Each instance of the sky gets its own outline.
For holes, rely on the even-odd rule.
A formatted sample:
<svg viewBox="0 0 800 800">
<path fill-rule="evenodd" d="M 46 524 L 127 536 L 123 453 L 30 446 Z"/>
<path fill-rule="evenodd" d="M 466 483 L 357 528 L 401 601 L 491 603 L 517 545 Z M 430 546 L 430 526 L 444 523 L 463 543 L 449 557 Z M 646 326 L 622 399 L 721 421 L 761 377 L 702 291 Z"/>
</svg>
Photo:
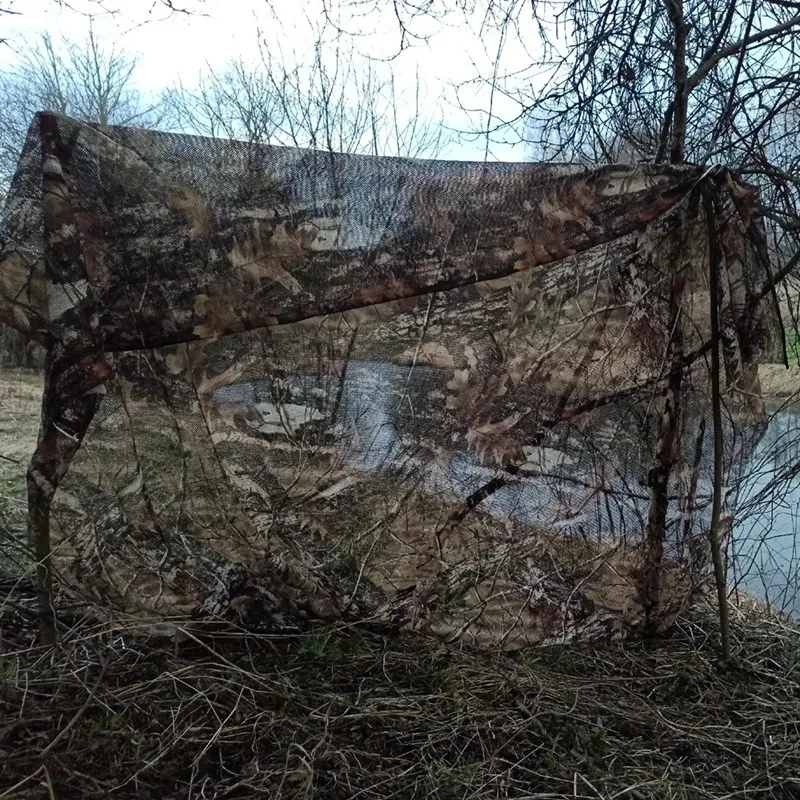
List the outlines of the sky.
<svg viewBox="0 0 800 800">
<path fill-rule="evenodd" d="M 91 23 L 104 44 L 113 44 L 140 56 L 135 81 L 141 91 L 155 93 L 179 81 L 188 87 L 195 84 L 202 70 L 220 68 L 237 56 L 251 63 L 258 59 L 258 30 L 270 47 L 280 48 L 286 59 L 302 61 L 312 50 L 316 37 L 314 29 L 321 24 L 321 0 L 181 0 L 185 4 L 195 3 L 201 14 L 167 14 L 155 0 L 101 0 L 123 13 L 98 15 L 97 0 L 17 0 L 12 7 L 19 14 L 0 17 L 5 46 L 0 49 L 0 68 L 12 62 L 18 42 L 44 32 L 81 40 Z M 385 10 L 360 18 L 351 13 L 341 18 L 342 25 L 360 34 L 352 40 L 363 55 L 374 59 L 377 70 L 392 72 L 399 87 L 410 95 L 420 75 L 427 111 L 443 118 L 447 127 L 455 131 L 472 131 L 486 126 L 486 113 L 466 115 L 458 106 L 455 85 L 476 74 L 476 68 L 489 75 L 499 43 L 460 14 L 418 30 L 433 34 L 427 41 L 416 43 L 388 64 L 386 58 L 397 51 L 398 28 L 387 0 Z M 492 143 L 487 151 L 486 142 L 455 135 L 440 157 L 475 160 L 525 161 L 525 147 L 519 143 Z M 495 115 L 514 116 L 519 107 L 495 93 L 491 99 L 486 89 L 461 89 L 463 104 L 484 111 L 492 104 Z M 503 56 L 504 69 L 530 64 L 530 53 L 513 52 L 506 41 Z"/>
</svg>

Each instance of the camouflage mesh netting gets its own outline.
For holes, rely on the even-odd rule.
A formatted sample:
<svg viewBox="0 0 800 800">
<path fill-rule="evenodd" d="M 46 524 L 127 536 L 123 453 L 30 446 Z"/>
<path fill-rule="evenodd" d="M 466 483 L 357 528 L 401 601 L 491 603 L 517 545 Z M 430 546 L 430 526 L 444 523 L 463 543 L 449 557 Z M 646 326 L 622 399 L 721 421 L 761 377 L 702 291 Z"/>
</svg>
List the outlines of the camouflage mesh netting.
<svg viewBox="0 0 800 800">
<path fill-rule="evenodd" d="M 467 163 L 354 156 L 89 124 L 42 113 L 34 121 L 6 206 L 0 267 L 0 318 L 45 345 L 49 351 L 40 441 L 29 471 L 29 525 L 39 564 L 40 600 L 48 605 L 50 567 L 59 590 L 112 610 L 166 618 L 223 617 L 260 630 L 292 629 L 305 618 L 350 619 L 421 630 L 485 647 L 502 649 L 665 626 L 708 582 L 712 473 L 710 409 L 710 263 L 716 258 L 725 405 L 723 534 L 735 514 L 735 473 L 764 427 L 757 363 L 774 330 L 776 315 L 755 192 L 724 169 L 689 166 Z"/>
</svg>

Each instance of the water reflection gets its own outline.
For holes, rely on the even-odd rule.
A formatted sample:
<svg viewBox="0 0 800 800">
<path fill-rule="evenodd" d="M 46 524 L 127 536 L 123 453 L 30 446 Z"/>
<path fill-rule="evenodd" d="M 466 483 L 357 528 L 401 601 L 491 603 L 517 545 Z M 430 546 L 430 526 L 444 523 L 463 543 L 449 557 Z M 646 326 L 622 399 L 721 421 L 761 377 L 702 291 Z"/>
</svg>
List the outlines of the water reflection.
<svg viewBox="0 0 800 800">
<path fill-rule="evenodd" d="M 769 426 L 751 458 L 742 465 L 735 523 L 729 555 L 729 580 L 751 594 L 767 600 L 777 608 L 800 616 L 800 585 L 798 569 L 798 505 L 800 501 L 800 415 L 796 407 L 777 411 L 771 415 Z"/>
</svg>

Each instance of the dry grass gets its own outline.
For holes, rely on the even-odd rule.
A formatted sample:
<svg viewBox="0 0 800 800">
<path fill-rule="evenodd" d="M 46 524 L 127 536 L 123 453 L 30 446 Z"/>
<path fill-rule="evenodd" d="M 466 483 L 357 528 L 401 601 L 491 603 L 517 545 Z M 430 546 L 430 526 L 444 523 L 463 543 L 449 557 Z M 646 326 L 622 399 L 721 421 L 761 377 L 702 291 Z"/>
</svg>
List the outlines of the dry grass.
<svg viewBox="0 0 800 800">
<path fill-rule="evenodd" d="M 715 661 L 713 616 L 701 614 L 681 622 L 668 638 L 656 643 L 538 649 L 512 655 L 471 653 L 418 637 L 383 638 L 354 628 L 316 629 L 297 636 L 257 636 L 230 629 L 185 636 L 179 645 L 132 626 L 100 626 L 74 615 L 58 649 L 49 653 L 32 647 L 32 594 L 24 584 L 7 582 L 0 700 L 0 798 L 352 798 L 739 798 L 800 798 L 800 641 L 796 632 L 772 618 L 735 615 L 735 666 L 722 670 Z"/>
<path fill-rule="evenodd" d="M 789 369 L 782 364 L 764 364 L 759 366 L 759 378 L 764 395 L 771 398 L 775 398 L 785 401 L 795 401 L 800 391 L 800 368 L 790 358 L 790 364 Z"/>
<path fill-rule="evenodd" d="M 2 369 L 0 373 L 0 567 L 11 568 L 18 566 L 24 555 L 21 545 L 24 538 L 26 503 L 25 492 L 25 473 L 37 439 L 42 389 L 42 379 L 40 375 L 28 370 Z"/>
</svg>

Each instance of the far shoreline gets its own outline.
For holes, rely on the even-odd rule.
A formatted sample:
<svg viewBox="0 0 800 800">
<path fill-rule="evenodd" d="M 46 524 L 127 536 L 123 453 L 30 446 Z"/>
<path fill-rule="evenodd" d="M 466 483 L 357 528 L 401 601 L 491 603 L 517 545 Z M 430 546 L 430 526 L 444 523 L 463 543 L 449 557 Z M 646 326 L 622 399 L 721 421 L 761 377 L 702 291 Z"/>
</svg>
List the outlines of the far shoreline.
<svg viewBox="0 0 800 800">
<path fill-rule="evenodd" d="M 791 363 L 788 368 L 783 364 L 775 363 L 759 364 L 759 375 L 762 396 L 766 402 L 775 401 L 785 404 L 787 400 L 794 398 L 796 402 L 800 400 L 800 366 Z"/>
</svg>

